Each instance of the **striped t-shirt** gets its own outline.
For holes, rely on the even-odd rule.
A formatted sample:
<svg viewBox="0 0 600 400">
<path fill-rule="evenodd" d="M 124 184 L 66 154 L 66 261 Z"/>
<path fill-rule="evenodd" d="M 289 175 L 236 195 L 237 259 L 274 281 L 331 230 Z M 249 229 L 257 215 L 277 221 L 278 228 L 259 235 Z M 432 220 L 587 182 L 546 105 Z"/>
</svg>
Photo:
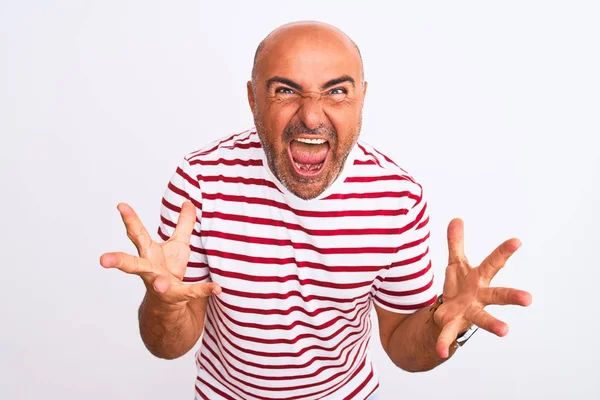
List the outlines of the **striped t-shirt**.
<svg viewBox="0 0 600 400">
<path fill-rule="evenodd" d="M 420 185 L 407 173 L 386 156 L 360 140 L 354 146 L 339 177 L 317 198 L 307 201 L 294 196 L 275 178 L 268 166 L 265 153 L 255 129 L 213 143 L 201 150 L 187 154 L 170 181 L 162 202 L 159 236 L 166 241 L 173 232 L 182 203 L 189 198 L 197 208 L 197 222 L 191 238 L 191 255 L 184 281 L 189 282 L 216 281 L 222 288 L 222 293 L 209 299 L 201 347 L 196 354 L 197 371 L 196 399 L 366 399 L 378 390 L 378 380 L 369 355 L 372 303 L 392 312 L 411 313 L 436 301 L 428 245 L 429 239 L 427 204 Z"/>
</svg>

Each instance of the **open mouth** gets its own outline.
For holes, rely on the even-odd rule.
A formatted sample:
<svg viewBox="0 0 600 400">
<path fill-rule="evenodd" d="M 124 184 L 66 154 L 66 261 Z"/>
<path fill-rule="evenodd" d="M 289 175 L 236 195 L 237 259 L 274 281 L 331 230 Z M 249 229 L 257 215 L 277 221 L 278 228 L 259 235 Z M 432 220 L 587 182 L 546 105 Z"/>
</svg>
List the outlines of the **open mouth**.
<svg viewBox="0 0 600 400">
<path fill-rule="evenodd" d="M 293 166 L 296 173 L 302 177 L 313 178 L 317 176 L 322 172 L 327 161 L 330 148 L 329 143 L 326 139 L 318 138 L 296 138 L 291 141 L 288 148 L 288 152 Z"/>
</svg>

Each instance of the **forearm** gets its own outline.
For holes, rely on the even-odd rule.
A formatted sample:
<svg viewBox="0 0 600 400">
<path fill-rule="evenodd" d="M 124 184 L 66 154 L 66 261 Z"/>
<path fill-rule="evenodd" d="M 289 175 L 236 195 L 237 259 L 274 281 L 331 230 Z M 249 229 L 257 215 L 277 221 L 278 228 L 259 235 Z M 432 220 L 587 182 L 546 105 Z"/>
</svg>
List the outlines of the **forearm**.
<svg viewBox="0 0 600 400">
<path fill-rule="evenodd" d="M 429 308 L 423 308 L 408 317 L 398 325 L 390 337 L 387 347 L 387 353 L 393 363 L 404 370 L 411 372 L 421 372 L 431 370 L 447 360 L 438 356 L 436 349 L 437 340 L 441 330 L 433 320 L 427 322 L 430 317 Z M 451 348 L 449 358 L 453 355 L 455 349 Z"/>
<path fill-rule="evenodd" d="M 175 359 L 187 353 L 197 342 L 202 332 L 203 328 L 204 316 L 197 316 L 187 304 L 182 307 L 174 308 L 169 308 L 153 296 L 146 293 L 138 312 L 140 333 L 143 341 L 145 345 L 151 353 L 157 357 L 167 359 Z"/>
</svg>

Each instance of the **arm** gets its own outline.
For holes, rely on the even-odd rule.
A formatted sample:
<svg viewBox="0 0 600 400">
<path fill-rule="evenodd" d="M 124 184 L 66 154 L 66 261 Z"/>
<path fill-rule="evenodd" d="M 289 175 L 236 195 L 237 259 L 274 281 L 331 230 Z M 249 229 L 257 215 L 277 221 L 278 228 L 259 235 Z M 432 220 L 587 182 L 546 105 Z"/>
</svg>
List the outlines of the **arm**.
<svg viewBox="0 0 600 400">
<path fill-rule="evenodd" d="M 147 348 L 158 357 L 170 359 L 183 355 L 196 343 L 203 329 L 207 300 L 208 296 L 221 294 L 220 286 L 211 282 L 204 282 L 189 284 L 184 283 L 183 278 L 190 255 L 190 238 L 196 219 L 195 209 L 191 202 L 185 202 L 180 210 L 177 224 L 171 237 L 163 243 L 154 242 L 133 210 L 127 204 L 122 204 L 118 207 L 126 227 L 128 235 L 138 250 L 139 257 L 121 252 L 106 253 L 101 256 L 100 262 L 103 267 L 119 269 L 123 272 L 139 276 L 143 281 L 147 289 L 145 297 L 139 310 L 140 333 Z"/>
<path fill-rule="evenodd" d="M 375 307 L 378 318 L 381 344 L 391 361 L 400 368 L 409 372 L 421 372 L 433 369 L 447 359 L 439 356 L 436 351 L 436 344 L 441 330 L 432 320 L 427 322 L 430 317 L 429 308 L 423 308 L 412 314 L 401 314 L 388 311 L 376 305 Z M 454 354 L 455 349 L 451 349 L 450 356 Z"/>
<path fill-rule="evenodd" d="M 210 282 L 207 261 L 201 249 L 200 232 L 201 195 L 199 184 L 194 178 L 189 162 L 184 159 L 181 165 L 173 175 L 163 198 L 161 210 L 161 223 L 157 232 L 163 242 L 159 243 L 152 240 L 148 232 L 132 208 L 126 204 L 119 204 L 118 208 L 126 228 L 128 237 L 136 247 L 139 257 L 121 252 L 106 253 L 101 256 L 100 263 L 106 268 L 116 268 L 126 273 L 137 275 L 142 279 L 146 287 L 146 293 L 138 312 L 140 335 L 145 345 L 152 354 L 160 358 L 171 359 L 179 357 L 188 352 L 198 340 L 203 330 L 207 304 L 207 296 L 220 294 L 221 288 L 217 284 Z"/>
<path fill-rule="evenodd" d="M 207 303 L 207 297 L 203 297 L 191 300 L 185 304 L 175 307 L 166 304 L 156 297 L 151 286 L 146 285 L 148 289 L 139 310 L 139 327 L 142 340 L 150 352 L 160 358 L 171 359 L 179 357 L 188 352 L 197 342 L 203 332 Z M 186 261 L 187 268 L 175 270 L 177 277 L 187 282 L 209 282 L 208 261 L 205 254 L 201 251 L 200 231 L 201 203 L 202 195 L 198 181 L 194 178 L 195 174 L 188 160 L 184 159 L 172 176 L 166 189 L 161 203 L 160 222 L 157 234 L 164 243 L 170 241 L 175 232 L 176 223 L 180 217 L 180 213 L 184 202 L 190 199 L 195 206 L 195 219 L 190 213 L 193 227 L 189 236 L 189 257 Z"/>
<path fill-rule="evenodd" d="M 516 239 L 507 240 L 495 249 L 480 266 L 474 268 L 469 265 L 464 254 L 463 237 L 463 222 L 455 218 L 448 228 L 449 263 L 444 284 L 444 301 L 431 318 L 430 308 L 423 308 L 412 314 L 402 314 L 391 312 L 376 306 L 380 330 L 380 338 L 384 349 L 394 364 L 408 372 L 417 372 L 431 370 L 442 363 L 454 354 L 456 347 L 452 345 L 460 333 L 467 331 L 473 324 L 498 336 L 505 336 L 508 332 L 508 325 L 487 313 L 483 308 L 488 305 L 513 305 L 528 306 L 531 302 L 531 295 L 527 292 L 511 288 L 490 288 L 489 283 L 498 271 L 504 266 L 508 259 L 520 246 L 520 242 Z"/>
<path fill-rule="evenodd" d="M 207 303 L 207 299 L 203 298 L 192 301 L 180 307 L 170 307 L 159 300 L 148 291 L 139 309 L 139 327 L 142 340 L 149 351 L 157 357 L 167 359 L 175 359 L 187 353 L 197 342 L 203 330 Z"/>
</svg>

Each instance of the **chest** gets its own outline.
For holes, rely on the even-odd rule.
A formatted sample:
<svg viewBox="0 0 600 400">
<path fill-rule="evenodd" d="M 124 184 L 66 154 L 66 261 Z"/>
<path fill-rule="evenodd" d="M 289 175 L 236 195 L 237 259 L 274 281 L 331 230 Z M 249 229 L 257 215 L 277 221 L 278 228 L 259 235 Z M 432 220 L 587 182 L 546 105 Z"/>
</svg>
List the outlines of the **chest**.
<svg viewBox="0 0 600 400">
<path fill-rule="evenodd" d="M 349 301 L 360 299 L 369 294 L 378 277 L 382 275 L 393 260 L 398 244 L 398 236 L 393 233 L 393 225 L 388 218 L 353 213 L 333 203 L 317 204 L 311 207 L 300 207 L 287 204 L 276 198 L 263 198 L 229 195 L 216 195 L 203 200 L 201 240 L 206 253 L 211 279 L 222 286 L 224 290 L 251 296 L 261 293 L 277 296 L 288 296 L 292 294 L 305 298 L 331 299 Z"/>
</svg>

